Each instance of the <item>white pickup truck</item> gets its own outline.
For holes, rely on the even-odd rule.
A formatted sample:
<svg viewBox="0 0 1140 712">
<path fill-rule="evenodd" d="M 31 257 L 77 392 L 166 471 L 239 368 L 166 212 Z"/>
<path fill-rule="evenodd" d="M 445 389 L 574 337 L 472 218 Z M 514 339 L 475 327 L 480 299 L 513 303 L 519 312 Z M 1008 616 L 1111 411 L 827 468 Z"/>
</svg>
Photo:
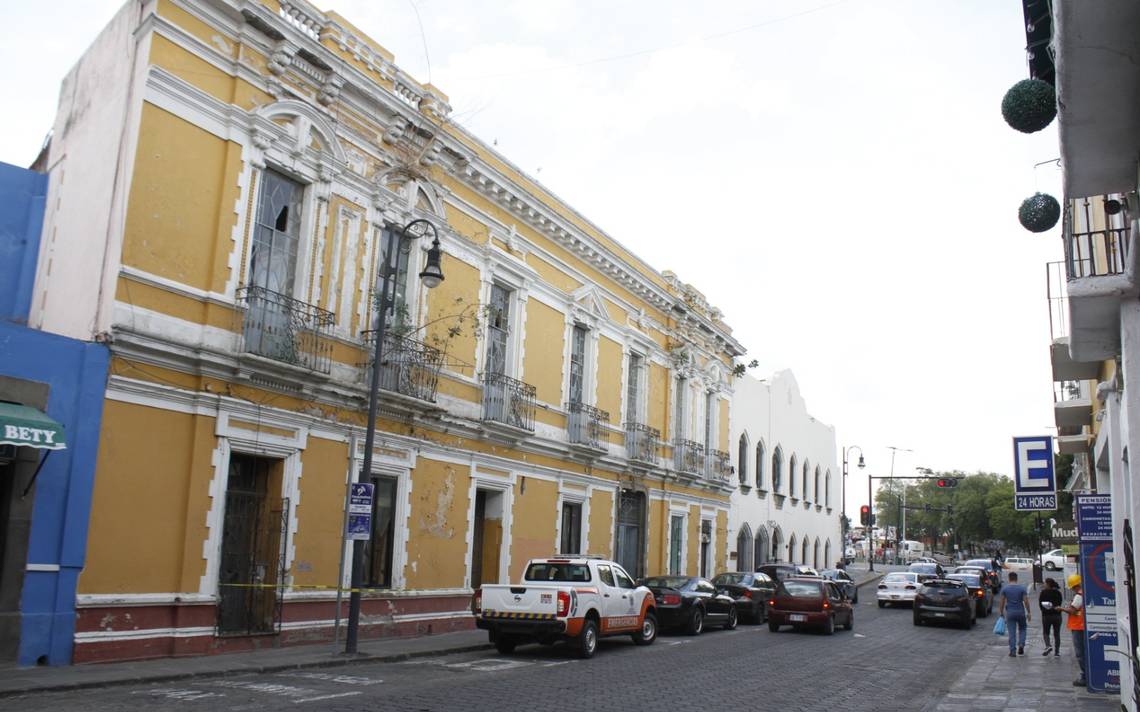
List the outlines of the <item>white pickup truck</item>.
<svg viewBox="0 0 1140 712">
<path fill-rule="evenodd" d="M 599 636 L 630 635 L 637 644 L 648 645 L 655 640 L 657 633 L 654 596 L 648 588 L 637 585 L 621 566 L 611 561 L 591 556 L 568 556 L 529 560 L 522 581 L 519 585 L 485 585 L 475 591 L 472 602 L 477 627 L 488 630 L 491 641 L 501 654 L 510 654 L 519 643 L 533 641 L 548 645 L 565 639 L 575 647 L 579 657 L 590 658 L 596 652 Z"/>
</svg>

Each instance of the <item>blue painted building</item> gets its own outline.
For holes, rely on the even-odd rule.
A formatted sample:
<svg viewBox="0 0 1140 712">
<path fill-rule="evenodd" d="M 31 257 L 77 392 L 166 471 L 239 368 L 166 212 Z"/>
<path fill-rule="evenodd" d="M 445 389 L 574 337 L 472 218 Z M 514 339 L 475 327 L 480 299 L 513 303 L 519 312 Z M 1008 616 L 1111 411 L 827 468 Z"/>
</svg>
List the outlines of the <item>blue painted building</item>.
<svg viewBox="0 0 1140 712">
<path fill-rule="evenodd" d="M 83 567 L 109 355 L 108 347 L 27 328 L 49 177 L 0 162 L 0 663 L 63 665 L 71 663 L 76 617 L 76 582 Z"/>
</svg>

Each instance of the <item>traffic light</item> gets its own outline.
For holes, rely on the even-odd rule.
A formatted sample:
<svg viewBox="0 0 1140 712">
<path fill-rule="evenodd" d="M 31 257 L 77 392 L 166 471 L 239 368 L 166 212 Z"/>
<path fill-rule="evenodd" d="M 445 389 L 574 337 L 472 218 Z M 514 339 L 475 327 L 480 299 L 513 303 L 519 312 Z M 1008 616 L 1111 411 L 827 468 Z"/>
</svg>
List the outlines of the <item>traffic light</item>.
<svg viewBox="0 0 1140 712">
<path fill-rule="evenodd" d="M 861 524 L 865 526 L 871 524 L 870 515 L 870 505 L 863 505 L 860 509 L 860 520 Z"/>
<path fill-rule="evenodd" d="M 942 488 L 952 488 L 958 486 L 958 479 L 954 478 L 941 478 L 936 481 L 937 487 Z"/>
</svg>

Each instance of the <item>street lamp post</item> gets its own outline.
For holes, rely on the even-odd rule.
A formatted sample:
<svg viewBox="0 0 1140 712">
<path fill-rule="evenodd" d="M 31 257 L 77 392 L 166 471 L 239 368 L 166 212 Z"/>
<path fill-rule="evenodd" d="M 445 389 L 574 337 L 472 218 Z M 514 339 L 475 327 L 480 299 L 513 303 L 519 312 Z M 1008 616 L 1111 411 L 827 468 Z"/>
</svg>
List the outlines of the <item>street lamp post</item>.
<svg viewBox="0 0 1140 712">
<path fill-rule="evenodd" d="M 852 450 L 859 450 L 859 456 L 857 467 L 861 469 L 865 468 L 865 463 L 862 450 L 858 445 L 843 448 L 842 453 L 842 483 L 841 524 L 841 559 L 846 561 L 847 534 L 846 486 L 848 471 L 848 453 Z"/>
<path fill-rule="evenodd" d="M 392 279 L 397 270 L 401 243 L 404 239 L 415 240 L 430 234 L 432 242 L 423 271 L 418 275 L 425 287 L 432 289 L 439 285 L 444 279 L 441 267 L 441 249 L 437 230 L 430 221 L 417 218 L 398 231 L 391 229 L 387 231 L 386 249 L 381 267 L 381 286 L 375 335 L 375 349 L 371 372 L 367 426 L 365 437 L 363 461 L 358 481 L 369 478 L 371 473 L 378 405 L 378 396 L 382 365 L 382 352 L 387 326 L 387 313 L 393 306 L 394 297 Z M 364 556 L 364 540 L 353 540 L 348 623 L 345 642 L 345 654 L 353 655 L 358 652 L 358 636 Z"/>
</svg>

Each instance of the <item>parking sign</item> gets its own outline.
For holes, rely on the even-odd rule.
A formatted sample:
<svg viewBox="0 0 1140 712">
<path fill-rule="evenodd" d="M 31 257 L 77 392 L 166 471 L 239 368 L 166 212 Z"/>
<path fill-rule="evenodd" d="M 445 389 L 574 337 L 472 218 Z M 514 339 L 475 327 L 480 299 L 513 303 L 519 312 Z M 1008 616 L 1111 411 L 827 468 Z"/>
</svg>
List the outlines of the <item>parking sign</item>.
<svg viewBox="0 0 1140 712">
<path fill-rule="evenodd" d="M 1048 511 L 1057 509 L 1056 482 L 1054 467 L 1052 436 L 1047 436 L 1013 437 L 1014 458 L 1015 509 L 1021 511 Z"/>
<path fill-rule="evenodd" d="M 352 540 L 367 540 L 371 538 L 372 520 L 372 511 L 374 488 L 373 483 L 352 483 L 349 501 L 346 538 Z"/>
</svg>

